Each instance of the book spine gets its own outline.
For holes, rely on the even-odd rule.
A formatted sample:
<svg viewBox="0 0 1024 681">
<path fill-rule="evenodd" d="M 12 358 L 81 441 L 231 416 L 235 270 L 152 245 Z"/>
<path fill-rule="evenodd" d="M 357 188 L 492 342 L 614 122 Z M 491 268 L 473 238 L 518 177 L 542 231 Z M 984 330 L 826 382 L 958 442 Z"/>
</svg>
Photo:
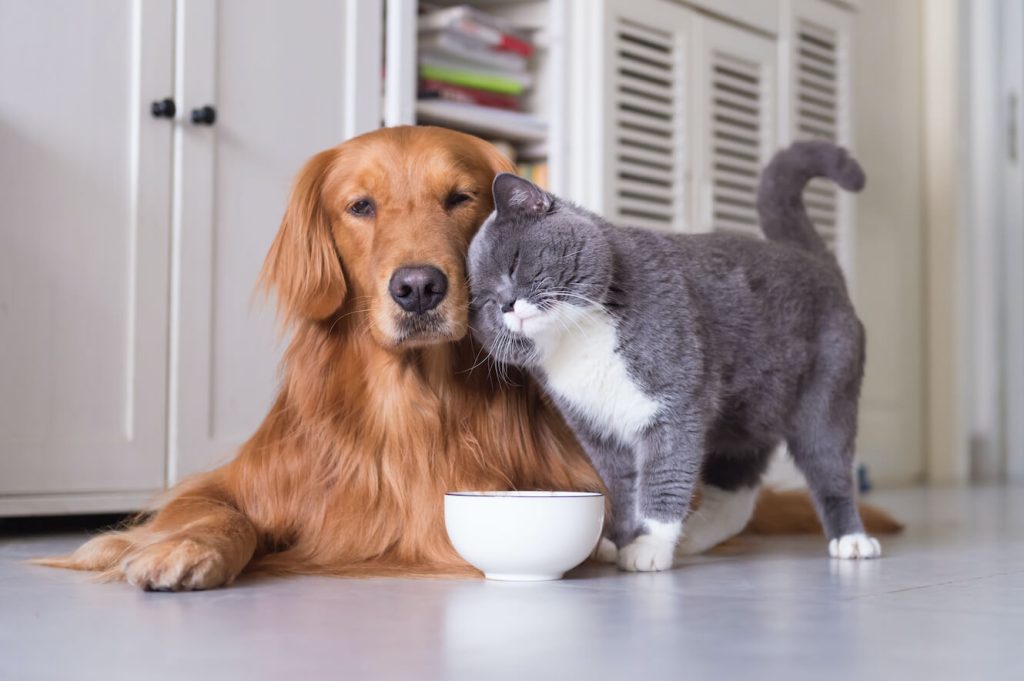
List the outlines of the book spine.
<svg viewBox="0 0 1024 681">
<path fill-rule="evenodd" d="M 476 104 L 483 106 L 508 110 L 517 110 L 521 107 L 518 98 L 511 96 L 430 80 L 423 80 L 419 87 L 419 97 L 424 98 L 437 98 L 442 100 Z"/>
<path fill-rule="evenodd" d="M 518 54 L 524 57 L 529 58 L 533 53 L 534 49 L 532 44 L 526 41 L 511 35 L 502 33 L 498 49 Z"/>
<path fill-rule="evenodd" d="M 497 49 L 512 52 L 528 58 L 534 53 L 532 44 L 522 39 L 467 18 L 459 21 L 455 24 L 455 29 L 465 35 L 471 36 Z"/>
<path fill-rule="evenodd" d="M 420 74 L 423 78 L 456 85 L 510 95 L 520 95 L 524 89 L 522 84 L 514 80 L 486 75 L 481 75 L 472 72 L 420 65 Z"/>
</svg>

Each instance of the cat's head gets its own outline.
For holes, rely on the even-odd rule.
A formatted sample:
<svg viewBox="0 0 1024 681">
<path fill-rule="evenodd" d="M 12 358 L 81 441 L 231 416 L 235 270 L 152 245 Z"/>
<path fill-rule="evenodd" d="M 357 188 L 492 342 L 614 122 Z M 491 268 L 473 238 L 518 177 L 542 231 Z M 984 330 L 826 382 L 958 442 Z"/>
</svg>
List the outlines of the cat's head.
<svg viewBox="0 0 1024 681">
<path fill-rule="evenodd" d="M 476 235 L 469 249 L 468 268 L 471 293 L 471 324 L 476 335 L 494 357 L 504 363 L 527 366 L 534 360 L 545 336 L 566 331 L 578 323 L 579 317 L 599 310 L 605 301 L 612 282 L 613 260 L 610 246 L 598 218 L 585 210 L 551 195 L 527 180 L 508 173 L 501 173 L 495 178 L 492 187 L 495 210 Z"/>
</svg>

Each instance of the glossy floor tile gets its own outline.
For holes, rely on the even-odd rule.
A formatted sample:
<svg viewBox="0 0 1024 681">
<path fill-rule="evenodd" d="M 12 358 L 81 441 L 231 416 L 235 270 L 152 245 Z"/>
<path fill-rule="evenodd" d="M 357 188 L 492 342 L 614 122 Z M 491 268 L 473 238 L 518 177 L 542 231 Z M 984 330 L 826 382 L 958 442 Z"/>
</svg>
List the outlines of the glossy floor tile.
<svg viewBox="0 0 1024 681">
<path fill-rule="evenodd" d="M 883 541 L 884 559 L 859 563 L 831 561 L 822 538 L 743 538 L 715 554 L 694 558 L 664 574 L 624 574 L 605 567 L 583 567 L 561 583 L 517 584 L 468 581 L 347 580 L 326 578 L 248 579 L 224 590 L 181 594 L 143 593 L 123 584 L 95 584 L 85 575 L 25 565 L 24 558 L 72 549 L 81 535 L 0 537 L 0 679 L 583 679 L 962 679 L 1023 679 L 1024 671 L 1024 489 L 987 488 L 968 490 L 905 490 L 876 493 L 872 500 L 894 511 L 909 524 L 906 534 Z"/>
</svg>

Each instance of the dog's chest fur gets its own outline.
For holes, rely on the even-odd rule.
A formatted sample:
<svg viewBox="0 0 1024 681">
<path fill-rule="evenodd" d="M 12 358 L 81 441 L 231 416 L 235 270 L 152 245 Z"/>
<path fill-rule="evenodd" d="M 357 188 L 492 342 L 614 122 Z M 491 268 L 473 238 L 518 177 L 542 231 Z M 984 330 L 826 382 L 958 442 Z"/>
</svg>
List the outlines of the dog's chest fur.
<svg viewBox="0 0 1024 681">
<path fill-rule="evenodd" d="M 577 417 L 584 419 L 592 430 L 630 445 L 652 422 L 662 406 L 645 393 L 629 373 L 625 358 L 617 351 L 618 343 L 615 321 L 605 312 L 598 310 L 574 318 L 567 325 L 570 330 L 553 332 L 534 339 L 539 351 L 539 363 L 546 376 L 546 388 Z"/>
</svg>

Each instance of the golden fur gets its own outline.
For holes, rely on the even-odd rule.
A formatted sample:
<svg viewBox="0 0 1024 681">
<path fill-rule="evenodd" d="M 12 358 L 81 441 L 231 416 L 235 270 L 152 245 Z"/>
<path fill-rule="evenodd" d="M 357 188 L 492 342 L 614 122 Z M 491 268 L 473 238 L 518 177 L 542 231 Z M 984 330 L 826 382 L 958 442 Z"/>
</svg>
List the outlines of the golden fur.
<svg viewBox="0 0 1024 681">
<path fill-rule="evenodd" d="M 443 524 L 443 493 L 459 489 L 532 489 L 601 490 L 601 483 L 561 419 L 523 375 L 500 384 L 467 334 L 468 294 L 463 263 L 470 238 L 491 210 L 490 185 L 495 173 L 514 169 L 491 145 L 471 136 L 439 128 L 405 127 L 374 131 L 316 155 L 301 170 L 262 273 L 262 284 L 276 292 L 281 316 L 294 333 L 283 361 L 280 394 L 260 427 L 228 464 L 175 486 L 160 509 L 139 525 L 97 536 L 68 557 L 41 561 L 50 565 L 94 571 L 149 589 L 205 589 L 228 584 L 245 569 L 343 574 L 475 574 L 450 547 Z M 438 310 L 441 323 L 429 331 L 408 332 L 402 312 L 386 291 L 393 270 L 411 264 L 436 266 L 448 276 L 450 291 Z M 348 211 L 355 201 L 367 198 L 375 202 L 375 217 L 358 217 Z M 445 201 L 456 190 L 472 197 L 468 202 L 450 207 Z"/>
</svg>

